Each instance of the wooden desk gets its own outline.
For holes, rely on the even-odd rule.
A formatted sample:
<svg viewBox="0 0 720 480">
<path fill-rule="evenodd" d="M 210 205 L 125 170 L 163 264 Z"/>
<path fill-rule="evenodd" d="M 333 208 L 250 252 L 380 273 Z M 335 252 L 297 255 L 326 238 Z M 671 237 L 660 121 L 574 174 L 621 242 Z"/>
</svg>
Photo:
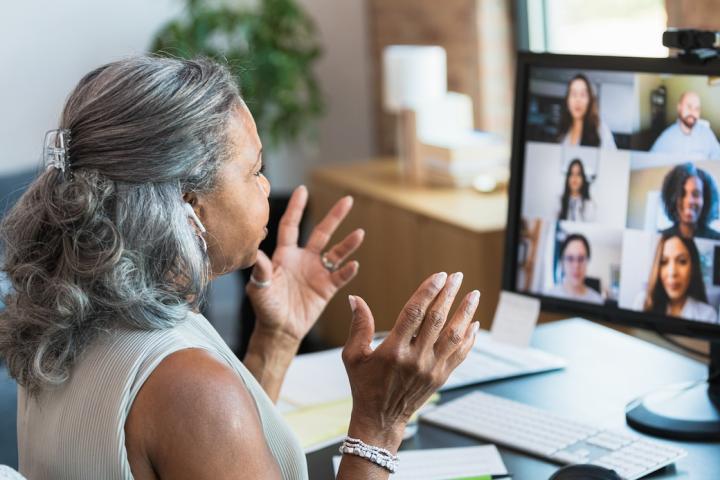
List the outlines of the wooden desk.
<svg viewBox="0 0 720 480">
<path fill-rule="evenodd" d="M 312 173 L 310 192 L 311 216 L 315 222 L 343 195 L 353 195 L 355 202 L 353 210 L 335 237 L 339 239 L 357 227 L 366 229 L 366 241 L 355 257 L 361 263 L 358 277 L 331 301 L 316 327 L 316 331 L 322 339 L 334 345 L 344 344 L 347 335 L 350 318 L 347 294 L 361 295 L 373 310 L 378 331 L 391 328 L 402 306 L 422 280 L 435 271 L 463 271 L 465 276 L 461 295 L 478 288 L 482 294 L 477 317 L 486 329 L 490 324 L 500 291 L 504 245 L 504 229 L 507 211 L 507 193 L 503 190 L 488 195 L 468 189 L 414 187 L 402 183 L 396 161 L 388 158 L 319 168 Z"/>
<path fill-rule="evenodd" d="M 665 385 L 705 378 L 709 369 L 706 365 L 621 333 L 581 319 L 573 319 L 541 325 L 535 331 L 532 342 L 534 346 L 564 357 L 569 366 L 564 370 L 478 385 L 442 393 L 440 404 L 476 389 L 529 404 L 549 411 L 603 427 L 630 431 L 625 422 L 624 409 L 627 403 L 638 396 Z M 661 442 L 667 442 L 688 450 L 689 455 L 676 464 L 648 477 L 654 479 L 678 478 L 689 479 L 720 479 L 720 443 L 678 442 L 656 439 Z M 401 450 L 481 445 L 487 442 L 420 422 L 417 435 L 402 444 Z M 508 469 L 516 480 L 546 480 L 559 466 L 509 448 L 500 447 L 500 453 Z M 337 445 L 307 455 L 310 478 L 320 480 L 334 478 L 331 463 L 332 455 L 337 455 Z"/>
</svg>

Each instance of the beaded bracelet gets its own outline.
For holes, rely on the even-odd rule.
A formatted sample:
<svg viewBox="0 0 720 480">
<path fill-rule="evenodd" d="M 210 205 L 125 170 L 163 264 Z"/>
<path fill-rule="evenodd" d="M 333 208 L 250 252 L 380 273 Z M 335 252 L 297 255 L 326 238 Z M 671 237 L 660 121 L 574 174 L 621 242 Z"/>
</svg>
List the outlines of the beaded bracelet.
<svg viewBox="0 0 720 480">
<path fill-rule="evenodd" d="M 340 453 L 345 454 L 352 454 L 364 458 L 389 471 L 391 474 L 396 472 L 398 468 L 398 457 L 387 450 L 383 448 L 373 446 L 366 444 L 361 440 L 350 437 L 346 437 L 339 449 Z"/>
</svg>

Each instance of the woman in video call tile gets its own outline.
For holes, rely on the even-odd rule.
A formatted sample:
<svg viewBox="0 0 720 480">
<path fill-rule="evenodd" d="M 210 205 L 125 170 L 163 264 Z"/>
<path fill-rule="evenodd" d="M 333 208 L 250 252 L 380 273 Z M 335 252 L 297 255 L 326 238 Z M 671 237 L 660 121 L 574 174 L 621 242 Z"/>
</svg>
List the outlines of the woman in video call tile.
<svg viewBox="0 0 720 480">
<path fill-rule="evenodd" d="M 664 314 L 687 319 L 713 323 L 717 323 L 718 319 L 717 311 L 708 302 L 706 291 L 700 268 L 700 256 L 693 240 L 684 238 L 677 234 L 663 234 L 658 242 L 648 282 L 647 292 L 641 293 L 635 301 L 634 308 L 643 311 Z"/>
<path fill-rule="evenodd" d="M 582 74 L 577 74 L 568 83 L 566 95 L 561 116 L 559 141 L 565 146 L 589 146 L 616 149 L 616 145 L 612 133 L 607 125 L 599 117 L 597 99 L 592 90 L 591 84 L 586 76 Z"/>
<path fill-rule="evenodd" d="M 554 286 L 547 294 L 553 296 L 565 299 L 577 300 L 592 303 L 602 304 L 605 301 L 599 293 L 585 284 L 587 268 L 591 256 L 590 244 L 584 235 L 574 233 L 567 236 L 561 245 L 560 250 L 560 259 L 562 271 L 562 282 Z"/>
<path fill-rule="evenodd" d="M 664 178 L 662 189 L 662 198 L 667 216 L 673 222 L 673 226 L 660 232 L 667 235 L 675 234 L 688 238 L 697 237 L 715 239 L 720 239 L 720 233 L 708 225 L 718 217 L 718 191 L 714 180 L 706 171 L 696 168 L 691 162 L 674 167 Z"/>
<path fill-rule="evenodd" d="M 564 191 L 560 199 L 560 203 L 559 220 L 564 220 L 582 222 L 591 222 L 595 220 L 596 205 L 590 197 L 589 188 L 589 184 L 582 161 L 576 158 L 571 161 L 568 167 L 566 174 Z"/>
</svg>

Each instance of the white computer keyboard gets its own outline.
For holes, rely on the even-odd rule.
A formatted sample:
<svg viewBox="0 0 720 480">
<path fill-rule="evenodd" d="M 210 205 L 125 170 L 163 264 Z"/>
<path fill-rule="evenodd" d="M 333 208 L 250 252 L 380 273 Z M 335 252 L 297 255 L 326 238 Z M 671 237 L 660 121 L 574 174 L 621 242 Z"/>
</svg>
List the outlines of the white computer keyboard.
<svg viewBox="0 0 720 480">
<path fill-rule="evenodd" d="M 590 463 L 615 470 L 623 479 L 630 480 L 637 479 L 668 465 L 687 455 L 687 451 L 648 440 L 632 434 L 616 432 L 581 423 L 525 404 L 480 392 L 474 392 L 449 402 L 421 415 L 421 420 L 533 454 L 560 464 Z"/>
</svg>

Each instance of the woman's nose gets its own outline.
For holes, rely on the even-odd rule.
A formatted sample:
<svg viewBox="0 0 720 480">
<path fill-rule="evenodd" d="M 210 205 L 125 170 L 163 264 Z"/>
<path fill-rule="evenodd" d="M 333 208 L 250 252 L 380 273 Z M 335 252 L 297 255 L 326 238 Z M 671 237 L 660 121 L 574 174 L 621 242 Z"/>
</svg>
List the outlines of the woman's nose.
<svg viewBox="0 0 720 480">
<path fill-rule="evenodd" d="M 271 184 L 270 182 L 265 175 L 261 175 L 263 176 L 261 177 L 263 181 L 262 183 L 262 187 L 267 197 L 269 198 L 271 191 Z"/>
</svg>

